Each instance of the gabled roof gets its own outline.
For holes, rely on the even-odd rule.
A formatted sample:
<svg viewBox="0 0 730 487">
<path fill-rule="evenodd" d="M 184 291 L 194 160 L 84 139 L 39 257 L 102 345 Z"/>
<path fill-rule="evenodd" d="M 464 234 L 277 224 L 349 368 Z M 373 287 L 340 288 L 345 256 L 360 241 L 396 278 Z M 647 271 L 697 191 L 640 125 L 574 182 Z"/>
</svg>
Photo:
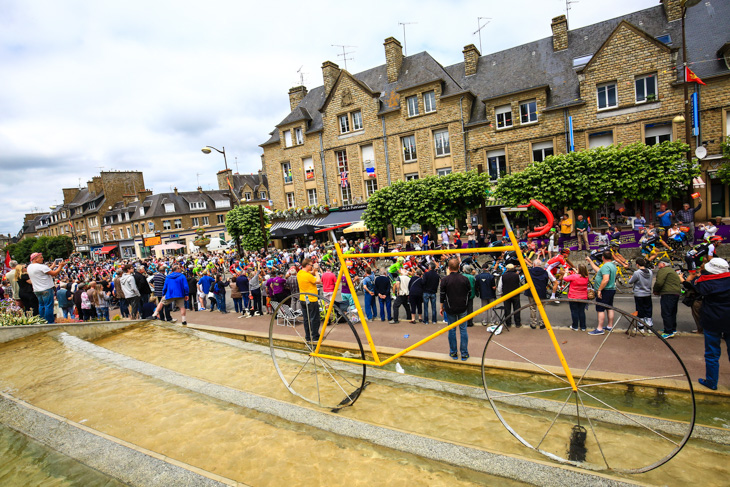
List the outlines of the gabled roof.
<svg viewBox="0 0 730 487">
<path fill-rule="evenodd" d="M 257 194 L 262 190 L 268 191 L 267 176 L 260 174 L 233 174 L 231 177 L 231 183 L 235 191 L 240 195 L 242 189 L 246 184 Z"/>
<path fill-rule="evenodd" d="M 346 70 L 341 70 L 329 94 L 325 98 L 319 111 L 323 111 L 327 106 L 332 98 L 333 94 L 337 91 L 338 86 L 345 76 L 349 78 L 355 82 L 364 91 L 371 96 L 376 97 L 380 95 L 380 93 L 374 91 L 364 82 L 354 76 Z"/>
<path fill-rule="evenodd" d="M 303 120 L 310 121 L 312 118 L 306 108 L 298 106 L 283 120 L 276 126 L 280 127 L 285 125 Z"/>
<path fill-rule="evenodd" d="M 671 50 L 667 45 L 659 41 L 655 38 L 649 35 L 644 31 L 638 28 L 625 20 L 621 20 L 620 22 L 590 59 L 579 71 L 581 72 L 588 68 L 598 57 L 598 56 L 617 34 L 621 27 L 627 28 L 654 45 L 658 48 L 666 52 L 670 52 Z"/>
</svg>

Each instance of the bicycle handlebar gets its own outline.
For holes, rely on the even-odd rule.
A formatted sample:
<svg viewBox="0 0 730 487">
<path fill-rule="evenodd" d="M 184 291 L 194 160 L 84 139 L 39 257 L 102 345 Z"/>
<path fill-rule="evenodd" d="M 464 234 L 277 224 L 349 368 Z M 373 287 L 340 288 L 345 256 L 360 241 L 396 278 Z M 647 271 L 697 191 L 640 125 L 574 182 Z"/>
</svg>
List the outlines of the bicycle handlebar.
<svg viewBox="0 0 730 487">
<path fill-rule="evenodd" d="M 545 225 L 539 226 L 534 227 L 534 232 L 528 233 L 527 237 L 532 238 L 538 237 L 547 234 L 552 227 L 554 223 L 554 218 L 552 213 L 546 206 L 539 202 L 531 198 L 530 203 L 518 206 L 520 207 L 528 207 L 532 206 L 537 209 L 547 218 L 547 222 Z"/>
</svg>

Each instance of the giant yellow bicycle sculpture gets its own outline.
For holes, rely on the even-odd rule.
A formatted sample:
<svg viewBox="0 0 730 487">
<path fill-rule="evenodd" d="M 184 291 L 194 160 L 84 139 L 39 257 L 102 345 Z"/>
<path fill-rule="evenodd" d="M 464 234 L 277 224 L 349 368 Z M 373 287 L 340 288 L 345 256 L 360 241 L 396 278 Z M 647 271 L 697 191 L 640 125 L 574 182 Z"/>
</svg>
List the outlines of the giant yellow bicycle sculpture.
<svg viewBox="0 0 730 487">
<path fill-rule="evenodd" d="M 640 333 L 638 320 L 631 314 L 610 306 L 604 306 L 614 327 L 601 338 L 573 335 L 567 349 L 574 366 L 570 367 L 544 304 L 537 292 L 507 215 L 534 207 L 545 216 L 548 222 L 527 236 L 535 238 L 547 233 L 553 224 L 553 214 L 542 203 L 532 200 L 529 204 L 516 208 L 502 208 L 501 214 L 511 245 L 490 248 L 413 251 L 409 255 L 473 254 L 516 251 L 526 284 L 387 357 L 379 353 L 359 301 L 355 298 L 356 316 L 321 296 L 297 293 L 278 303 L 270 325 L 269 343 L 276 370 L 289 391 L 308 402 L 336 411 L 354 404 L 367 386 L 366 366 L 384 366 L 513 297 L 526 292 L 530 292 L 555 352 L 555 359 L 546 359 L 543 352 L 525 346 L 526 333 L 540 333 L 528 329 L 512 330 L 501 325 L 489 335 L 482 357 L 481 372 L 487 398 L 500 421 L 521 443 L 557 461 L 588 468 L 634 473 L 648 471 L 665 463 L 679 452 L 691 435 L 695 419 L 695 401 L 690 378 L 679 356 L 656 332 Z M 343 276 L 351 290 L 355 289 L 346 264 L 347 259 L 378 259 L 404 255 L 396 253 L 344 255 L 330 228 L 330 232 L 340 264 L 333 296 L 337 296 Z M 323 318 L 318 341 L 309 343 L 304 337 L 304 315 L 310 307 L 300 305 L 316 301 L 320 315 L 307 318 Z M 661 367 L 648 366 L 627 372 L 616 349 L 623 353 L 652 354 L 647 360 L 657 360 Z M 496 368 L 492 359 L 509 362 L 510 373 L 506 375 L 504 367 Z M 607 342 L 625 340 L 619 347 L 606 347 Z M 586 306 L 595 302 L 561 299 Z M 624 438 L 634 438 L 634 445 L 628 450 Z M 364 333 L 367 345 L 363 345 L 359 334 Z M 646 338 L 657 340 L 647 347 Z M 586 353 L 590 346 L 596 351 Z"/>
</svg>

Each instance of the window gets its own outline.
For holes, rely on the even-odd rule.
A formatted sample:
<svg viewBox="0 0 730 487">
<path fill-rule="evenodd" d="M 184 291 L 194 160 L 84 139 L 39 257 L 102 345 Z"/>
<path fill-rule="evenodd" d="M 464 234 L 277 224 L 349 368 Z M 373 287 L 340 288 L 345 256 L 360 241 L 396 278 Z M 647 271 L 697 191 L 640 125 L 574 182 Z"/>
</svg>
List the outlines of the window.
<svg viewBox="0 0 730 487">
<path fill-rule="evenodd" d="M 144 216 L 145 214 L 145 209 L 144 207 L 140 207 L 140 216 Z"/>
<path fill-rule="evenodd" d="M 423 92 L 424 113 L 428 113 L 432 112 L 436 110 L 435 101 L 435 91 L 429 91 L 424 93 Z"/>
<path fill-rule="evenodd" d="M 377 179 L 369 179 L 365 181 L 366 195 L 367 197 L 371 196 L 374 192 L 378 190 L 377 181 Z"/>
<path fill-rule="evenodd" d="M 315 176 L 313 158 L 308 157 L 303 159 L 303 165 L 305 173 L 305 180 L 314 180 Z"/>
<path fill-rule="evenodd" d="M 403 156 L 404 162 L 413 162 L 417 160 L 417 155 L 415 137 L 414 135 L 410 135 L 402 138 Z"/>
<path fill-rule="evenodd" d="M 217 223 L 220 224 L 224 224 L 225 222 L 225 215 L 221 214 L 217 215 Z"/>
<path fill-rule="evenodd" d="M 356 111 L 351 114 L 352 116 L 352 126 L 353 130 L 363 130 L 362 114 L 360 111 Z"/>
<path fill-rule="evenodd" d="M 284 180 L 284 184 L 292 183 L 293 179 L 290 162 L 286 162 L 281 164 Z"/>
<path fill-rule="evenodd" d="M 163 230 L 170 230 L 171 228 L 171 221 L 169 220 L 163 220 Z"/>
<path fill-rule="evenodd" d="M 206 209 L 207 204 L 203 201 L 195 201 L 189 203 L 190 210 Z"/>
<path fill-rule="evenodd" d="M 609 108 L 613 108 L 617 106 L 616 87 L 616 83 L 608 83 L 610 84 L 601 85 L 597 86 L 597 105 L 599 110 Z"/>
<path fill-rule="evenodd" d="M 172 213 L 175 211 L 175 207 L 173 203 L 165 203 L 164 206 L 165 213 Z"/>
<path fill-rule="evenodd" d="M 449 133 L 448 130 L 439 130 L 434 132 L 434 137 L 436 153 L 436 156 L 442 156 L 449 155 L 450 153 Z"/>
<path fill-rule="evenodd" d="M 505 150 L 501 149 L 487 152 L 487 157 L 489 173 L 491 181 L 497 181 L 501 177 L 507 173 Z"/>
<path fill-rule="evenodd" d="M 199 219 L 198 217 L 193 217 L 192 220 L 192 225 L 193 227 L 197 227 L 200 226 Z"/>
<path fill-rule="evenodd" d="M 350 131 L 349 120 L 348 114 L 344 114 L 339 116 L 340 132 L 341 134 L 347 133 Z"/>
<path fill-rule="evenodd" d="M 229 208 L 230 206 L 230 201 L 228 200 L 215 200 L 215 208 Z"/>
<path fill-rule="evenodd" d="M 98 225 L 98 221 L 96 216 L 95 216 L 88 219 L 88 226 L 91 227 L 97 227 Z"/>
<path fill-rule="evenodd" d="M 663 123 L 647 124 L 645 127 L 645 145 L 652 145 L 659 144 L 666 141 L 671 141 L 671 133 L 672 131 L 670 122 Z"/>
<path fill-rule="evenodd" d="M 250 192 L 245 192 L 244 195 L 244 199 L 247 201 L 251 201 L 252 199 L 252 193 Z"/>
<path fill-rule="evenodd" d="M 520 120 L 521 124 L 526 124 L 530 123 L 537 122 L 538 119 L 536 109 L 536 100 L 529 100 L 531 101 L 522 102 L 520 105 Z"/>
<path fill-rule="evenodd" d="M 414 95 L 406 98 L 407 109 L 409 117 L 415 116 L 419 114 L 418 101 L 418 97 Z"/>
<path fill-rule="evenodd" d="M 408 174 L 405 174 L 405 179 L 406 181 L 417 180 L 419 179 L 419 174 L 417 173 L 412 173 Z"/>
<path fill-rule="evenodd" d="M 656 75 L 654 74 L 640 77 L 635 79 L 635 97 L 636 103 L 641 103 L 649 101 L 655 101 L 657 97 Z"/>
<path fill-rule="evenodd" d="M 303 144 L 303 133 L 301 128 L 295 128 L 295 136 L 296 144 L 299 145 Z"/>
<path fill-rule="evenodd" d="M 262 199 L 266 199 L 267 197 L 266 193 L 265 191 L 261 191 L 259 194 L 259 198 Z"/>
<path fill-rule="evenodd" d="M 512 126 L 512 118 L 511 105 L 503 105 L 495 108 L 495 115 L 497 122 L 497 129 L 507 128 Z"/>
<path fill-rule="evenodd" d="M 317 194 L 316 189 L 308 189 L 307 191 L 308 201 L 310 206 L 319 204 L 318 203 L 317 198 Z"/>
<path fill-rule="evenodd" d="M 180 219 L 175 219 L 173 223 L 174 223 L 174 227 L 175 229 L 179 229 L 182 228 L 182 220 Z"/>
<path fill-rule="evenodd" d="M 351 189 L 349 169 L 347 155 L 346 151 L 336 151 L 335 153 L 338 166 L 338 171 L 340 175 L 340 187 L 343 205 L 347 205 L 351 204 Z"/>
<path fill-rule="evenodd" d="M 584 66 L 592 59 L 593 55 L 587 55 L 583 56 L 577 57 L 573 59 L 573 68 L 579 68 Z"/>
<path fill-rule="evenodd" d="M 452 173 L 452 169 L 450 168 L 442 168 L 437 170 L 437 176 L 444 176 L 448 175 Z"/>
<path fill-rule="evenodd" d="M 289 130 L 287 130 L 283 132 L 284 137 L 285 147 L 291 147 L 292 145 L 292 140 L 291 131 Z"/>
<path fill-rule="evenodd" d="M 100 235 L 98 231 L 96 232 L 91 232 L 90 239 L 91 243 L 97 244 L 100 243 Z"/>
<path fill-rule="evenodd" d="M 150 231 L 153 231 L 155 228 L 154 222 L 150 221 L 149 223 L 148 221 L 148 227 Z"/>
<path fill-rule="evenodd" d="M 61 218 L 65 219 L 66 217 L 66 212 L 64 211 L 62 212 L 61 213 Z"/>
<path fill-rule="evenodd" d="M 139 224 L 135 224 L 134 226 L 134 230 L 135 234 L 139 234 Z"/>
<path fill-rule="evenodd" d="M 294 208 L 295 206 L 295 199 L 293 191 L 286 194 L 287 208 Z"/>
<path fill-rule="evenodd" d="M 671 36 L 670 34 L 666 34 L 656 37 L 656 38 L 658 41 L 668 45 L 671 45 L 672 41 Z"/>
<path fill-rule="evenodd" d="M 87 210 L 88 209 L 95 209 L 96 207 L 95 202 L 91 201 L 93 202 L 89 202 Z"/>
<path fill-rule="evenodd" d="M 613 144 L 613 132 L 609 130 L 610 131 L 603 131 L 589 134 L 589 149 L 600 147 L 609 146 Z"/>
<path fill-rule="evenodd" d="M 540 142 L 532 144 L 532 157 L 534 162 L 542 162 L 546 157 L 554 154 L 553 144 L 552 141 L 548 141 L 544 142 Z"/>
<path fill-rule="evenodd" d="M 209 225 L 209 218 L 208 216 L 204 216 L 203 218 L 202 216 L 202 224 L 205 225 Z"/>
</svg>

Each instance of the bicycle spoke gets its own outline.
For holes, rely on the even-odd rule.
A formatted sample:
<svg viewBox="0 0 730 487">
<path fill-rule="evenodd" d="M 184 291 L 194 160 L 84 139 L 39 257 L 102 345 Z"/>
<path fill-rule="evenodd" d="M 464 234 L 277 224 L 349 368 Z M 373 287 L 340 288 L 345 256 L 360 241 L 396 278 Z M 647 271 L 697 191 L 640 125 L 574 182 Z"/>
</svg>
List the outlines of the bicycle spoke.
<svg viewBox="0 0 730 487">
<path fill-rule="evenodd" d="M 340 383 L 332 374 L 328 369 L 326 365 L 324 360 L 321 361 L 323 370 L 329 375 L 332 380 L 345 395 L 349 399 L 351 400 L 350 394 L 344 389 Z M 345 382 L 350 386 L 355 387 L 354 384 L 350 383 L 347 379 L 337 372 L 334 368 L 330 366 L 331 370 L 332 370 Z"/>
<path fill-rule="evenodd" d="M 571 385 L 566 387 L 546 389 L 535 391 L 527 392 L 511 393 L 503 394 L 495 396 L 490 395 L 489 397 L 495 399 L 499 399 L 508 397 L 523 396 L 542 393 L 563 391 L 567 390 L 572 389 Z"/>
<path fill-rule="evenodd" d="M 606 466 L 608 470 L 611 468 L 606 458 L 597 436 L 597 434 L 591 420 L 584 403 L 582 399 L 579 394 L 577 394 L 578 400 L 579 400 L 584 411 L 584 415 L 588 423 L 597 445 Z"/>
<path fill-rule="evenodd" d="M 623 380 L 586 384 L 578 387 L 581 389 L 605 385 L 623 384 L 641 381 L 650 380 L 672 378 L 681 377 L 685 376 L 682 374 L 675 374 L 671 375 L 650 377 L 645 377 Z"/>
<path fill-rule="evenodd" d="M 545 439 L 554 425 L 561 414 L 563 410 L 572 396 L 573 392 L 572 389 L 565 401 L 556 415 L 548 428 L 538 444 L 537 443 L 536 449 L 539 449 L 542 443 Z"/>
<path fill-rule="evenodd" d="M 305 362 L 299 370 L 294 377 L 287 385 L 289 387 L 290 387 L 301 373 L 312 358 L 310 355 Z"/>
<path fill-rule="evenodd" d="M 610 335 L 613 329 L 605 334 L 604 338 L 600 345 L 591 359 L 588 365 L 579 379 L 576 384 L 579 387 L 585 377 L 589 371 L 593 363 L 602 349 Z"/>
<path fill-rule="evenodd" d="M 494 342 L 495 344 L 516 355 L 524 360 L 529 363 L 540 369 L 556 378 L 566 383 L 570 383 L 565 379 L 550 371 L 544 367 L 530 360 L 518 353 L 505 346 L 498 342 Z"/>
</svg>

